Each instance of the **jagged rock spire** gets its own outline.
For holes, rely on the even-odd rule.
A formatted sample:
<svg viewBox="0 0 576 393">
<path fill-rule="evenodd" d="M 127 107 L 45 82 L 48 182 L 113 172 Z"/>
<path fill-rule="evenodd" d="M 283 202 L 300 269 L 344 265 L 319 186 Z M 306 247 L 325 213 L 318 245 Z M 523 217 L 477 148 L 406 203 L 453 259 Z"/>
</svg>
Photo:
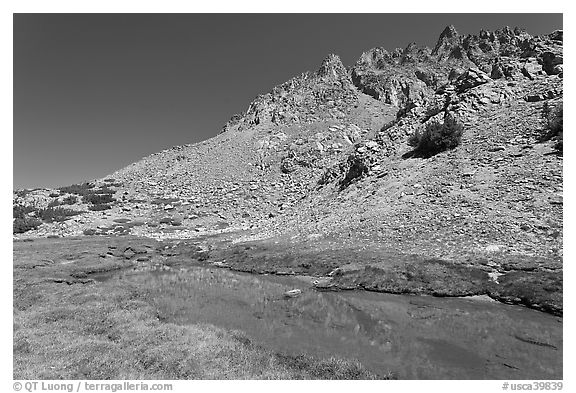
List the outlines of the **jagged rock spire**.
<svg viewBox="0 0 576 393">
<path fill-rule="evenodd" d="M 347 78 L 347 72 L 339 56 L 334 54 L 329 54 L 323 61 L 320 67 L 317 72 L 317 75 L 323 78 L 334 79 L 338 80 L 343 78 Z"/>
<path fill-rule="evenodd" d="M 441 52 L 450 51 L 459 41 L 460 37 L 458 33 L 453 25 L 449 25 L 444 29 L 440 35 L 436 45 L 432 52 L 433 55 L 437 55 L 443 53 Z"/>
<path fill-rule="evenodd" d="M 460 36 L 459 35 L 457 31 L 453 25 L 447 25 L 440 35 L 439 40 L 441 40 L 445 38 L 450 39 Z"/>
</svg>

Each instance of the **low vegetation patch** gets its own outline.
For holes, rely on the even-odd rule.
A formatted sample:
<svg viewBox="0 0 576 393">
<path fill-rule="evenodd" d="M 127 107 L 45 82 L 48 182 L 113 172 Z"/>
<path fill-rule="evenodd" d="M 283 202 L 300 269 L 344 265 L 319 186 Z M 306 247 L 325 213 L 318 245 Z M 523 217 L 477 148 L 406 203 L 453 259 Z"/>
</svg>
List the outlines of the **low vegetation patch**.
<svg viewBox="0 0 576 393">
<path fill-rule="evenodd" d="M 75 205 L 78 200 L 78 198 L 74 195 L 70 195 L 62 200 L 56 199 L 55 199 L 48 204 L 48 208 L 52 208 L 64 205 Z M 59 194 L 56 196 L 60 196 Z"/>
<path fill-rule="evenodd" d="M 105 181 L 103 182 L 107 183 L 107 186 L 114 187 L 118 187 L 122 186 L 122 183 L 113 178 L 108 178 L 103 180 Z"/>
<path fill-rule="evenodd" d="M 75 184 L 68 186 L 60 187 L 59 190 L 61 194 L 67 193 L 72 194 L 80 195 L 81 196 L 85 195 L 90 192 L 89 191 L 93 189 L 94 185 L 94 184 L 87 182 L 79 184 Z"/>
<path fill-rule="evenodd" d="M 32 217 L 17 217 L 19 218 L 14 218 L 13 223 L 13 233 L 18 234 L 23 233 L 35 229 L 42 224 L 42 221 Z"/>
<path fill-rule="evenodd" d="M 73 195 L 70 195 L 62 200 L 61 205 L 65 204 L 68 205 L 72 205 L 76 204 L 78 200 L 77 196 Z"/>
<path fill-rule="evenodd" d="M 36 215 L 39 218 L 43 221 L 48 223 L 53 222 L 61 222 L 66 220 L 73 216 L 79 215 L 83 213 L 81 212 L 70 209 L 58 207 L 50 207 L 45 209 L 38 209 Z"/>
<path fill-rule="evenodd" d="M 151 203 L 156 205 L 175 204 L 181 201 L 180 200 L 179 198 L 156 198 L 152 200 Z"/>
<path fill-rule="evenodd" d="M 420 156 L 429 157 L 447 150 L 453 149 L 460 144 L 464 129 L 463 124 L 456 117 L 451 114 L 447 114 L 442 122 L 434 120 L 426 124 L 424 128 L 418 130 L 409 138 L 408 142 L 410 146 L 414 147 L 414 154 Z"/>
<path fill-rule="evenodd" d="M 108 204 L 113 202 L 117 200 L 111 196 L 113 195 L 109 193 L 91 193 L 83 196 L 82 200 L 84 203 L 96 205 L 103 204 Z"/>
<path fill-rule="evenodd" d="M 60 222 L 64 221 L 76 215 L 82 214 L 82 212 L 55 206 L 52 204 L 45 209 L 33 207 L 34 206 L 13 205 L 13 233 L 23 233 L 33 229 L 35 229 L 43 223 Z"/>
<path fill-rule="evenodd" d="M 23 198 L 29 194 L 35 191 L 41 190 L 39 188 L 35 188 L 33 189 L 29 189 L 19 190 L 15 192 L 17 196 Z"/>
<path fill-rule="evenodd" d="M 92 211 L 100 211 L 107 210 L 111 209 L 111 206 L 108 204 L 94 204 L 88 207 L 88 209 Z"/>
<path fill-rule="evenodd" d="M 562 100 L 555 104 L 557 105 L 552 106 L 547 102 L 545 102 L 543 108 L 542 112 L 542 116 L 545 121 L 545 134 L 540 138 L 544 141 L 545 140 L 556 139 L 557 142 L 556 147 L 559 151 L 563 151 L 563 102 Z"/>
<path fill-rule="evenodd" d="M 56 199 L 52 201 L 48 204 L 49 209 L 50 208 L 60 206 L 61 202 L 57 199 Z"/>
</svg>

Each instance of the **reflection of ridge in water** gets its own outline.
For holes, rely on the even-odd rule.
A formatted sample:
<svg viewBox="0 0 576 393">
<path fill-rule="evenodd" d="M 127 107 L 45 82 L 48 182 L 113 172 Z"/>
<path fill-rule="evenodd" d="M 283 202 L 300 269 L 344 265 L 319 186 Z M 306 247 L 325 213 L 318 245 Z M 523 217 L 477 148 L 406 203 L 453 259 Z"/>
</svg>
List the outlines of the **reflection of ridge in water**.
<svg viewBox="0 0 576 393">
<path fill-rule="evenodd" d="M 472 375 L 476 378 L 500 379 L 511 376 L 525 378 L 544 364 L 548 371 L 561 362 L 561 354 L 552 353 L 551 349 L 524 343 L 509 335 L 521 326 L 529 333 L 544 336 L 538 341 L 549 342 L 561 352 L 561 326 L 554 317 L 536 311 L 494 303 L 475 302 L 464 299 L 446 299 L 365 292 L 316 292 L 300 279 L 292 277 L 258 276 L 215 268 L 191 267 L 185 272 L 148 272 L 126 275 L 125 280 L 142 280 L 147 288 L 151 288 L 152 298 L 164 321 L 180 324 L 210 323 L 224 328 L 243 331 L 256 343 L 277 351 L 292 354 L 308 353 L 323 358 L 335 356 L 358 360 L 367 368 L 378 374 L 394 373 L 400 378 L 466 378 Z M 503 371 L 495 354 L 509 358 L 506 362 L 517 366 L 513 374 L 507 369 Z M 294 288 L 302 289 L 301 296 L 287 299 L 283 293 Z M 477 337 L 490 337 L 489 346 L 485 340 L 478 345 Z M 464 360 L 455 367 L 453 363 L 463 356 Z"/>
</svg>

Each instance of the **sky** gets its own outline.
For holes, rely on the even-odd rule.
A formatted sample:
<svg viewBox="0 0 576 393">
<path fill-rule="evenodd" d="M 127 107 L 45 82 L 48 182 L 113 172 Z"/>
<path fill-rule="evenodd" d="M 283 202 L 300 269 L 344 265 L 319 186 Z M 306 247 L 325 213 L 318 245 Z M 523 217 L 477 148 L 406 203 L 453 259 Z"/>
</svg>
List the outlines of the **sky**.
<svg viewBox="0 0 576 393">
<path fill-rule="evenodd" d="M 103 177 L 149 154 L 177 145 L 199 142 L 217 135 L 231 115 L 244 111 L 256 96 L 303 72 L 316 70 L 329 53 L 339 54 L 345 66 L 353 65 L 362 52 L 374 47 L 404 48 L 411 42 L 432 47 L 445 26 L 453 24 L 460 34 L 477 34 L 480 29 L 494 30 L 507 26 L 524 28 L 532 35 L 545 34 L 562 27 L 562 14 L 13 14 L 13 188 L 55 187 Z"/>
</svg>

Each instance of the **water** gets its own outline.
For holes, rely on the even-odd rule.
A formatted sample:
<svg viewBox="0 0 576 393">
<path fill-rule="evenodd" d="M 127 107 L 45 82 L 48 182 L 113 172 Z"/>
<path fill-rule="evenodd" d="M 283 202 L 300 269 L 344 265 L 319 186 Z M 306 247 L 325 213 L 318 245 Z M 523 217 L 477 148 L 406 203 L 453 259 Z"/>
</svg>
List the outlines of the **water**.
<svg viewBox="0 0 576 393">
<path fill-rule="evenodd" d="M 191 266 L 183 270 L 125 273 L 107 279 L 133 280 L 148 289 L 163 321 L 181 324 L 209 323 L 229 329 L 241 330 L 258 343 L 272 350 L 295 354 L 304 352 L 323 357 L 335 356 L 358 359 L 365 367 L 382 376 L 390 372 L 402 379 L 562 379 L 562 318 L 521 307 L 476 299 L 402 295 L 355 291 L 341 292 L 319 292 L 313 289 L 308 278 L 254 275 L 233 272 L 223 269 Z M 295 298 L 285 298 L 284 292 L 298 288 L 303 293 Z M 106 285 L 106 280 L 99 277 L 100 285 Z"/>
</svg>

